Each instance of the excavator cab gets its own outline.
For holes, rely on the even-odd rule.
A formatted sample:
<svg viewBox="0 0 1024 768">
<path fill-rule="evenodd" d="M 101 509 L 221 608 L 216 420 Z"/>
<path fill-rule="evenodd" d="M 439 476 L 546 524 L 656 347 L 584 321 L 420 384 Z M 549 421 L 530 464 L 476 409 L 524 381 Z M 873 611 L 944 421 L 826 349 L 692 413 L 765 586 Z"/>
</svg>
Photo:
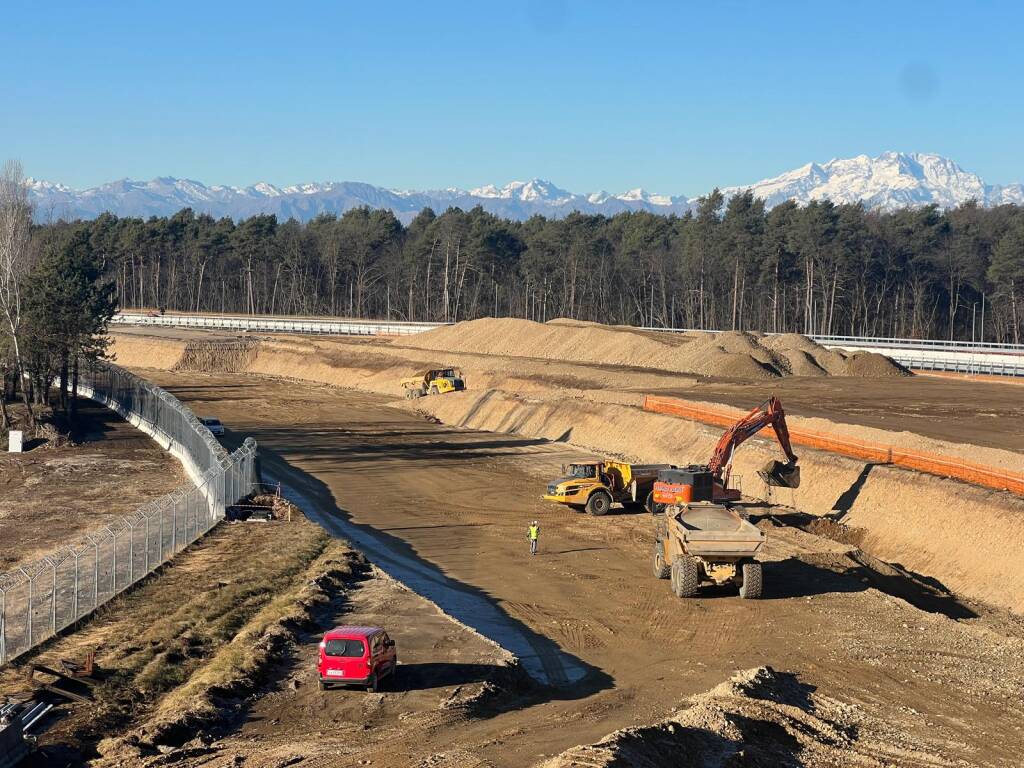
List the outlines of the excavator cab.
<svg viewBox="0 0 1024 768">
<path fill-rule="evenodd" d="M 800 467 L 794 462 L 783 462 L 774 460 L 765 464 L 756 474 L 769 486 L 775 487 L 800 488 Z"/>
</svg>

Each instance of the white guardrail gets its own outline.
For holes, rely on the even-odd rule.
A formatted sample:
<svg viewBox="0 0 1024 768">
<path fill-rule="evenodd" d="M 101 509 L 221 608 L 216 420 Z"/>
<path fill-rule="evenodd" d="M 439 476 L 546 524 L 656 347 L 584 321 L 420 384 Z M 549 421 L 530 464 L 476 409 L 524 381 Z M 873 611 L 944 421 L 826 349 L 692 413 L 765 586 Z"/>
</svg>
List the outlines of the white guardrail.
<svg viewBox="0 0 1024 768">
<path fill-rule="evenodd" d="M 121 312 L 111 319 L 116 324 L 143 326 L 156 326 L 218 330 L 234 330 L 287 333 L 334 335 L 409 335 L 437 328 L 447 323 L 424 323 L 356 320 L 296 318 L 272 316 L 244 316 L 185 314 L 152 315 L 140 312 Z"/>
<path fill-rule="evenodd" d="M 826 335 L 810 335 L 813 339 L 824 346 L 849 351 L 873 351 L 890 357 L 901 364 L 914 369 L 1014 376 L 1024 376 L 1024 345 L 920 339 Z M 117 314 L 112 320 L 114 324 L 255 332 L 311 334 L 316 335 L 409 335 L 435 329 L 448 323 L 441 323 L 299 318 L 275 316 L 248 316 L 174 313 L 162 315 L 129 311 Z M 685 332 L 697 329 L 644 327 L 644 331 Z"/>
</svg>

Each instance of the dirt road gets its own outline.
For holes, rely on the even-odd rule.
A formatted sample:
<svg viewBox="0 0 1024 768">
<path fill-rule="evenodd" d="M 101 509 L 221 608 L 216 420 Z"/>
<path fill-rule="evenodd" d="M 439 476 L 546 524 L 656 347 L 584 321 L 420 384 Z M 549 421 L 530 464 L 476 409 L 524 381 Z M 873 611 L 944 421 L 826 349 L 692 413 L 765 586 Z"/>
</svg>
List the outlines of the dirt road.
<svg viewBox="0 0 1024 768">
<path fill-rule="evenodd" d="M 922 600 L 917 588 L 897 575 L 882 576 L 847 556 L 850 547 L 763 519 L 769 538 L 765 601 L 749 602 L 725 591 L 682 602 L 650 574 L 651 523 L 646 515 L 584 516 L 539 500 L 543 485 L 574 452 L 565 446 L 519 436 L 458 430 L 431 423 L 408 411 L 387 407 L 385 398 L 314 385 L 240 375 L 143 372 L 200 411 L 223 419 L 234 441 L 250 435 L 259 442 L 266 472 L 287 484 L 337 531 L 351 536 L 381 567 L 434 586 L 431 598 L 485 635 L 525 653 L 524 664 L 538 685 L 514 707 L 503 707 L 450 728 L 443 723 L 407 732 L 388 722 L 389 750 L 372 753 L 373 765 L 432 765 L 528 765 L 576 744 L 594 742 L 616 728 L 659 720 L 687 696 L 709 689 L 738 670 L 765 665 L 797 674 L 803 683 L 882 718 L 921 745 L 912 756 L 894 743 L 879 759 L 906 765 L 1016 765 L 1024 742 L 1021 684 L 1024 679 L 1024 627 L 1019 619 L 933 594 Z M 344 728 L 334 732 L 309 714 L 309 693 L 282 692 L 274 700 L 275 728 L 267 728 L 264 715 L 253 716 L 230 740 L 260 766 L 258 750 L 282 745 L 319 745 L 303 765 L 357 765 L 362 758 Z M 352 692 L 320 703 L 341 720 L 351 719 Z M 534 518 L 542 527 L 540 556 L 529 558 L 525 531 Z M 341 757 L 315 757 L 334 739 Z M 388 623 L 406 625 L 417 617 L 396 615 Z M 463 755 L 446 763 L 438 756 Z"/>
</svg>

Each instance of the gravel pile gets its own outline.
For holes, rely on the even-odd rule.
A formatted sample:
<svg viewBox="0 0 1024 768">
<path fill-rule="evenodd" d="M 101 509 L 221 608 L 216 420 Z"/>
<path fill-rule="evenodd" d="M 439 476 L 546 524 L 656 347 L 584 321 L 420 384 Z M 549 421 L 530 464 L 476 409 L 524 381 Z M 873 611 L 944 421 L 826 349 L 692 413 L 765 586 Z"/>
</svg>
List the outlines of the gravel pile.
<svg viewBox="0 0 1024 768">
<path fill-rule="evenodd" d="M 443 327 L 402 340 L 402 345 L 422 349 L 596 364 L 659 370 L 735 379 L 768 379 L 781 376 L 849 376 L 870 377 L 904 375 L 907 371 L 888 358 L 874 353 L 845 353 L 824 348 L 805 336 L 793 333 L 773 336 L 737 331 L 677 334 L 650 332 L 635 329 L 560 319 L 545 323 L 509 318 L 486 318 Z"/>
</svg>

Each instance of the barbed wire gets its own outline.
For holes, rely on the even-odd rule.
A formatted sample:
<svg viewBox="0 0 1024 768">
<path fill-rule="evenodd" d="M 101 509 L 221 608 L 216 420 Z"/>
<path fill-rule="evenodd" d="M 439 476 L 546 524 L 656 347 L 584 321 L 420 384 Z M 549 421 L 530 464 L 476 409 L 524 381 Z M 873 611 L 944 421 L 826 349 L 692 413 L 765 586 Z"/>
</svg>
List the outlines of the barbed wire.
<svg viewBox="0 0 1024 768">
<path fill-rule="evenodd" d="M 79 384 L 81 390 L 148 432 L 182 460 L 193 480 L 125 515 L 57 546 L 51 553 L 0 574 L 0 665 L 11 661 L 84 617 L 150 573 L 215 526 L 225 515 L 226 506 L 248 495 L 256 482 L 256 442 L 250 438 L 230 454 L 186 406 L 165 390 L 113 364 L 101 363 L 81 368 Z"/>
</svg>

